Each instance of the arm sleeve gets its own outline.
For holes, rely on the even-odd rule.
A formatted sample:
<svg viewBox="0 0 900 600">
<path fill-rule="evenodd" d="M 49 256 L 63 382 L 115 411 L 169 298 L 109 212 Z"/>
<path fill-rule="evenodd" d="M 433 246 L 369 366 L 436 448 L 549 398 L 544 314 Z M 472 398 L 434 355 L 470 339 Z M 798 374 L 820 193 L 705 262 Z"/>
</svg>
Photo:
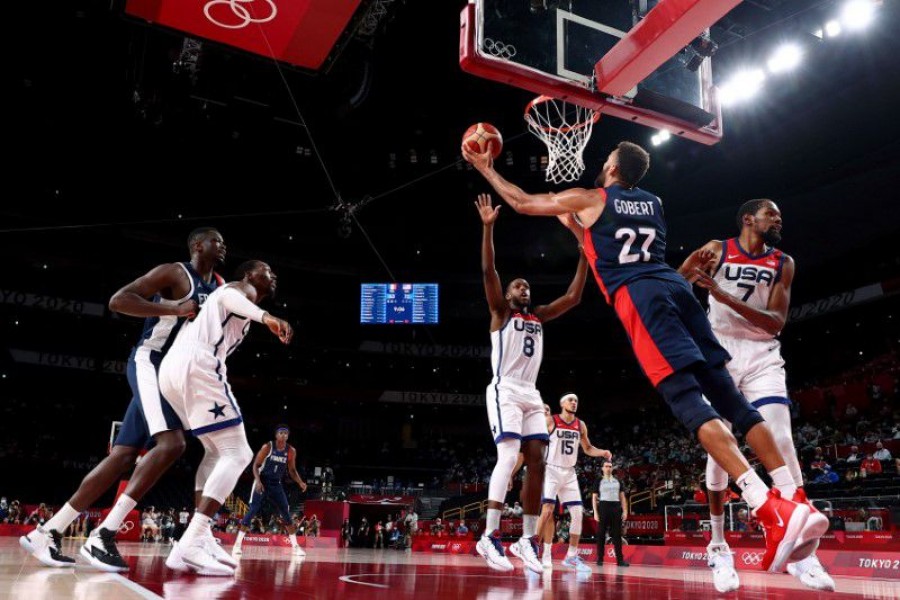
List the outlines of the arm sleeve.
<svg viewBox="0 0 900 600">
<path fill-rule="evenodd" d="M 226 288 L 222 294 L 221 305 L 228 311 L 261 323 L 264 315 L 265 311 L 258 307 L 242 294 L 234 288 Z"/>
</svg>

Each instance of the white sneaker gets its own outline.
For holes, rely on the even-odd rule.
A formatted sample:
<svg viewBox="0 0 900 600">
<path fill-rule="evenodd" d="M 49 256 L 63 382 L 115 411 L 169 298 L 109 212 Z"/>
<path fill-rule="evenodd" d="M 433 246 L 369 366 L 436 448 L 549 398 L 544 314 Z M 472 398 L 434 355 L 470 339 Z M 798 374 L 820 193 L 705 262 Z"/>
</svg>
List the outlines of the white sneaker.
<svg viewBox="0 0 900 600">
<path fill-rule="evenodd" d="M 303 548 L 298 545 L 292 548 L 292 555 L 295 557 L 302 558 L 306 556 L 306 553 Z"/>
<path fill-rule="evenodd" d="M 219 562 L 233 569 L 237 567 L 239 563 L 222 547 L 218 540 L 214 537 L 210 531 L 208 535 L 204 535 L 203 540 L 204 545 L 207 552 L 209 554 Z"/>
<path fill-rule="evenodd" d="M 184 563 L 199 575 L 220 576 L 230 576 L 234 575 L 234 569 L 220 561 L 210 553 L 208 540 L 201 538 L 196 539 L 188 545 L 181 545 L 181 558 Z"/>
<path fill-rule="evenodd" d="M 591 573 L 592 571 L 589 565 L 588 566 L 578 554 L 571 556 L 567 556 L 562 562 L 563 566 L 581 573 Z"/>
<path fill-rule="evenodd" d="M 552 557 L 548 553 L 542 557 L 541 562 L 544 571 L 552 571 L 553 569 Z"/>
<path fill-rule="evenodd" d="M 174 541 L 172 548 L 165 562 L 166 567 L 173 570 L 181 572 L 190 572 L 194 570 L 183 561 L 182 554 L 183 556 L 182 547 L 178 541 Z"/>
<path fill-rule="evenodd" d="M 242 556 L 242 550 L 241 546 L 237 545 L 235 545 L 232 551 L 231 556 L 236 559 L 241 556 Z"/>
<path fill-rule="evenodd" d="M 20 546 L 46 566 L 57 567 L 75 567 L 75 559 L 63 554 L 60 547 L 62 536 L 57 530 L 45 531 L 40 528 L 37 528 L 28 534 L 20 537 Z"/>
<path fill-rule="evenodd" d="M 800 579 L 801 583 L 812 589 L 827 591 L 835 591 L 835 582 L 825 570 L 816 556 L 812 555 L 800 561 L 792 563 L 788 563 L 787 568 L 789 574 Z"/>
<path fill-rule="evenodd" d="M 713 580 L 716 590 L 721 593 L 725 593 L 739 589 L 740 584 L 738 576 L 734 567 L 733 555 L 727 543 L 717 544 L 711 544 L 707 547 L 708 565 L 713 571 Z"/>
<path fill-rule="evenodd" d="M 502 545 L 499 536 L 495 535 L 496 532 L 491 532 L 482 536 L 476 545 L 476 550 L 486 561 L 488 566 L 492 569 L 500 571 L 511 571 L 515 568 L 506 556 Z"/>
<path fill-rule="evenodd" d="M 525 567 L 535 573 L 543 573 L 543 568 L 540 561 L 537 556 L 537 543 L 531 538 L 522 537 L 510 546 L 510 552 L 523 561 Z"/>
</svg>

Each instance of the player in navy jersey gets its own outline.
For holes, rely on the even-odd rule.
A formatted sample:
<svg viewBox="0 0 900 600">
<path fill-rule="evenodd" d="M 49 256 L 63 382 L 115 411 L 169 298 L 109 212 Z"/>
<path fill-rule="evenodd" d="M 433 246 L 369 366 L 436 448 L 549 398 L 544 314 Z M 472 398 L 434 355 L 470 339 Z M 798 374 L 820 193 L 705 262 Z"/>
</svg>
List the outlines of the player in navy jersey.
<svg viewBox="0 0 900 600">
<path fill-rule="evenodd" d="M 200 227 L 188 235 L 189 262 L 161 264 L 119 290 L 110 299 L 109 310 L 121 314 L 145 318 L 144 330 L 127 363 L 127 377 L 133 396 L 109 455 L 86 476 L 73 496 L 47 523 L 20 539 L 21 545 L 45 565 L 61 567 L 74 566 L 74 560 L 61 554 L 59 547 L 60 535 L 79 514 L 87 509 L 134 464 L 141 451 L 152 441 L 154 445 L 136 468 L 127 488 L 103 522 L 90 534 L 80 553 L 94 566 L 105 571 L 122 571 L 128 568 L 116 547 L 114 536 L 122 522 L 135 505 L 185 449 L 181 422 L 159 392 L 157 374 L 161 361 L 185 319 L 194 316 L 207 297 L 222 281 L 213 268 L 225 260 L 226 248 L 221 234 L 212 227 Z"/>
<path fill-rule="evenodd" d="M 649 154 L 638 145 L 623 141 L 610 153 L 597 178 L 595 189 L 574 188 L 557 193 L 528 194 L 496 173 L 490 153 L 474 153 L 464 147 L 462 153 L 516 212 L 539 216 L 574 215 L 567 223 L 583 244 L 600 289 L 625 328 L 642 369 L 666 401 L 675 416 L 741 487 L 745 499 L 767 531 L 763 568 L 778 572 L 791 555 L 798 539 L 810 540 L 820 537 L 825 531 L 809 523 L 810 507 L 782 498 L 777 488 L 771 491 L 746 461 L 723 417 L 743 433 L 777 485 L 791 477 L 764 419 L 737 390 L 724 365 L 731 357 L 715 338 L 703 309 L 693 294 L 689 283 L 664 261 L 666 228 L 661 199 L 637 186 L 649 168 Z"/>
<path fill-rule="evenodd" d="M 505 555 L 499 536 L 499 522 L 508 484 L 516 466 L 518 454 L 521 450 L 527 470 L 521 495 L 523 510 L 523 537 L 510 547 L 512 553 L 523 560 L 527 568 L 542 573 L 535 533 L 539 513 L 544 471 L 544 451 L 549 439 L 541 396 L 535 386 L 543 354 L 543 323 L 558 317 L 579 304 L 587 273 L 587 261 L 582 253 L 574 278 L 565 294 L 550 303 L 532 307 L 530 286 L 526 280 L 519 278 L 512 280 L 504 290 L 495 266 L 493 239 L 493 228 L 501 207 L 492 207 L 490 194 L 480 194 L 475 204 L 483 224 L 482 251 L 482 267 L 485 290 L 491 316 L 491 329 L 493 378 L 487 389 L 487 410 L 492 436 L 497 447 L 497 462 L 490 479 L 488 498 L 487 520 L 484 534 L 477 544 L 477 550 L 494 570 L 508 571 L 514 568 Z"/>
<path fill-rule="evenodd" d="M 306 491 L 307 485 L 300 477 L 296 469 L 296 449 L 288 443 L 289 429 L 286 425 L 279 425 L 276 429 L 275 441 L 264 444 L 257 454 L 252 466 L 254 478 L 254 485 L 251 492 L 249 509 L 242 519 L 240 529 L 232 552 L 232 556 L 240 556 L 242 552 L 241 546 L 244 537 L 249 528 L 253 518 L 258 514 L 267 499 L 278 509 L 283 525 L 287 529 L 294 556 L 302 557 L 306 554 L 297 542 L 296 535 L 297 529 L 291 516 L 287 496 L 281 482 L 286 472 L 302 491 Z"/>
<path fill-rule="evenodd" d="M 779 488 L 783 496 L 808 505 L 811 511 L 810 518 L 827 524 L 827 518 L 814 508 L 805 496 L 802 473 L 794 446 L 784 364 L 777 337 L 787 320 L 795 266 L 792 258 L 774 246 L 781 241 L 782 216 L 778 206 L 769 198 L 747 201 L 739 208 L 737 219 L 740 237 L 711 241 L 690 255 L 679 269 L 680 273 L 709 292 L 709 318 L 716 337 L 733 357 L 726 367 L 738 388 L 766 419 L 791 475 L 790 483 Z M 712 458 L 708 457 L 706 475 L 711 518 L 712 539 L 707 551 L 717 590 L 723 593 L 737 589 L 740 585 L 730 549 L 724 537 L 724 498 L 729 476 Z M 813 589 L 834 590 L 834 582 L 813 553 L 801 561 L 788 563 L 787 570 Z M 804 545 L 804 540 L 798 540 L 797 547 Z"/>
</svg>

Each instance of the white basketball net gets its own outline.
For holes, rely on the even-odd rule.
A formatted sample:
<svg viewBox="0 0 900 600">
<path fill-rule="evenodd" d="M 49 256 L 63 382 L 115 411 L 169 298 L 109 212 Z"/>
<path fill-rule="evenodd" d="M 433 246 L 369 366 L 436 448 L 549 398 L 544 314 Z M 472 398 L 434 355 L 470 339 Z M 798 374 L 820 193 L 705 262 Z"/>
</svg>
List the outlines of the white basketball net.
<svg viewBox="0 0 900 600">
<path fill-rule="evenodd" d="M 598 111 L 547 96 L 539 96 L 526 107 L 525 118 L 530 130 L 546 144 L 548 151 L 548 163 L 546 171 L 546 180 L 556 183 L 571 182 L 580 178 L 585 169 L 583 152 L 590 138 L 594 124 L 599 118 Z"/>
</svg>

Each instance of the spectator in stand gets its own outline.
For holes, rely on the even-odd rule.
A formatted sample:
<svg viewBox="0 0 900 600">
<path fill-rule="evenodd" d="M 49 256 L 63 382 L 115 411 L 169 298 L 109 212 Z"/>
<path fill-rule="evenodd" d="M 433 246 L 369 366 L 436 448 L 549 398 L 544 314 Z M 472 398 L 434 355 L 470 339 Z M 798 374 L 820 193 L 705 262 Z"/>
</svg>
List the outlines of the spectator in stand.
<svg viewBox="0 0 900 600">
<path fill-rule="evenodd" d="M 0 523 L 5 522 L 7 518 L 9 510 L 9 504 L 7 499 L 4 495 L 4 497 L 0 498 Z"/>
<path fill-rule="evenodd" d="M 181 537 L 189 524 L 191 517 L 191 515 L 186 506 L 179 511 L 177 521 L 175 534 L 174 539 L 179 541 Z"/>
<path fill-rule="evenodd" d="M 883 443 L 879 441 L 876 444 L 876 450 L 873 456 L 875 460 L 882 461 L 888 461 L 892 459 L 890 451 L 883 447 Z"/>
<path fill-rule="evenodd" d="M 708 501 L 707 495 L 704 486 L 697 482 L 694 489 L 693 498 L 694 503 L 706 505 Z"/>
<path fill-rule="evenodd" d="M 161 518 L 160 528 L 163 541 L 170 544 L 172 543 L 174 535 L 176 517 L 174 508 L 171 508 L 165 512 Z"/>
<path fill-rule="evenodd" d="M 810 475 L 812 479 L 814 479 L 825 473 L 826 469 L 830 470 L 830 466 L 821 454 L 817 452 L 817 455 L 813 461 L 810 466 Z"/>
<path fill-rule="evenodd" d="M 384 525 L 381 521 L 377 521 L 375 525 L 374 532 L 374 548 L 384 548 Z M 391 522 L 389 519 L 388 521 L 389 525 Z"/>
<path fill-rule="evenodd" d="M 40 503 L 39 507 L 34 510 L 28 517 L 25 524 L 34 525 L 42 525 L 52 516 L 52 512 L 47 507 L 45 503 Z"/>
<path fill-rule="evenodd" d="M 863 455 L 859 451 L 858 446 L 854 445 L 851 448 L 851 452 L 846 459 L 846 463 L 858 463 L 862 461 Z"/>
<path fill-rule="evenodd" d="M 873 453 L 867 453 L 865 461 L 864 459 L 860 466 L 860 475 L 864 477 L 871 474 L 878 474 L 882 473 L 882 466 L 880 462 L 873 457 Z"/>
<path fill-rule="evenodd" d="M 858 414 L 858 410 L 853 403 L 848 403 L 845 410 L 845 416 L 848 421 L 852 421 Z"/>
<path fill-rule="evenodd" d="M 410 508 L 409 512 L 406 516 L 404 522 L 406 526 L 406 529 L 409 535 L 412 536 L 416 535 L 418 528 L 418 516 L 414 508 Z"/>
<path fill-rule="evenodd" d="M 459 527 L 457 528 L 456 532 L 457 536 L 462 537 L 466 536 L 469 532 L 469 530 L 467 526 L 466 525 L 465 521 L 460 521 Z"/>
<path fill-rule="evenodd" d="M 307 533 L 307 537 L 318 537 L 319 535 L 320 523 L 317 517 L 314 513 L 310 518 Z"/>
<path fill-rule="evenodd" d="M 431 535 L 438 537 L 442 536 L 444 530 L 444 526 L 440 517 L 438 517 L 432 525 L 431 528 Z"/>
<path fill-rule="evenodd" d="M 353 529 L 350 523 L 349 519 L 345 519 L 343 523 L 340 531 L 341 541 L 341 547 L 345 548 L 349 548 L 352 540 L 353 534 Z"/>
<path fill-rule="evenodd" d="M 520 503 L 517 500 L 511 510 L 513 517 L 517 518 L 521 518 L 523 515 L 523 509 Z"/>
<path fill-rule="evenodd" d="M 505 518 L 511 518 L 513 515 L 511 507 L 509 507 L 508 503 L 504 503 L 504 504 L 503 508 L 501 512 L 501 516 Z"/>
<path fill-rule="evenodd" d="M 830 484 L 837 483 L 840 479 L 839 475 L 831 469 L 830 465 L 826 463 L 822 469 L 821 474 L 816 477 L 812 482 L 816 484 Z"/>
</svg>

